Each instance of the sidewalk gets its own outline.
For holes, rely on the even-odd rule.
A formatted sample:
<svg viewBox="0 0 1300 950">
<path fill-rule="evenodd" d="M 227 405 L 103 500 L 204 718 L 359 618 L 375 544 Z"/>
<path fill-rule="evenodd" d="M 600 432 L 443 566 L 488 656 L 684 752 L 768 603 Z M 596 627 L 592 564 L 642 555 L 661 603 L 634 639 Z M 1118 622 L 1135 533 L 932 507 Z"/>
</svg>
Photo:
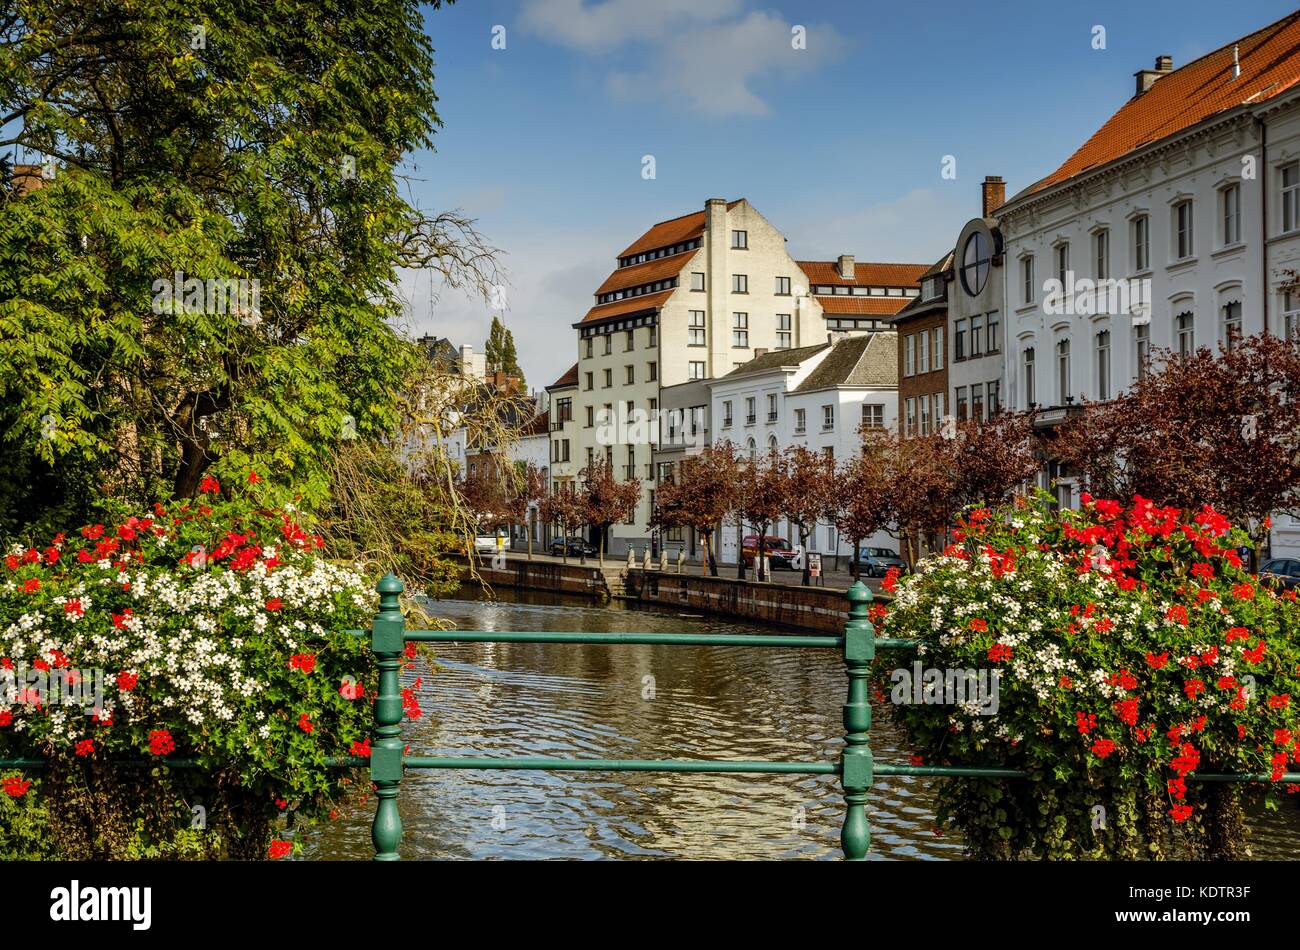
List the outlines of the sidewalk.
<svg viewBox="0 0 1300 950">
<path fill-rule="evenodd" d="M 845 570 L 823 570 L 823 578 L 813 578 L 811 586 L 829 589 L 847 590 L 854 580 L 847 568 L 847 558 L 842 563 Z M 774 585 L 801 586 L 803 572 L 773 569 L 771 581 Z M 622 570 L 628 565 L 626 557 L 605 556 L 604 565 L 606 570 Z M 720 564 L 718 566 L 718 577 L 737 579 L 737 564 Z M 687 559 L 682 566 L 682 573 L 699 575 L 701 571 L 700 561 Z M 565 559 L 542 553 L 535 549 L 532 555 L 534 561 L 558 563 Z M 526 549 L 521 543 L 518 547 L 509 549 L 506 554 L 513 559 L 527 557 Z M 880 592 L 881 578 L 864 578 L 865 583 L 874 592 Z M 667 573 L 677 573 L 676 562 L 670 556 Z M 585 566 L 599 566 L 598 557 L 588 557 L 585 562 Z M 753 570 L 746 570 L 746 579 L 752 583 L 755 579 Z M 570 556 L 566 563 L 573 564 L 584 563 L 578 558 Z M 834 564 L 833 559 L 823 557 L 823 565 Z M 658 559 L 652 561 L 652 570 L 658 569 Z M 637 568 L 643 565 L 639 557 L 636 562 Z"/>
</svg>

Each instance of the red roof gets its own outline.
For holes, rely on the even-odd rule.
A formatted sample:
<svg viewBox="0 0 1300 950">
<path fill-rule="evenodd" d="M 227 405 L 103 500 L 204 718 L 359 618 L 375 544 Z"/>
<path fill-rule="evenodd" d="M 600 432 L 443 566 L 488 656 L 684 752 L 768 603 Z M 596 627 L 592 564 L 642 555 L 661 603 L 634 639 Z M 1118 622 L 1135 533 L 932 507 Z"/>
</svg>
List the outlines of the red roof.
<svg viewBox="0 0 1300 950">
<path fill-rule="evenodd" d="M 588 323 L 618 316 L 623 316 L 656 310 L 664 304 L 674 291 L 672 289 L 625 299 L 592 307 L 579 323 Z"/>
<path fill-rule="evenodd" d="M 577 385 L 579 377 L 578 364 L 576 363 L 553 383 L 546 387 L 547 389 L 564 387 Z"/>
<path fill-rule="evenodd" d="M 1216 114 L 1242 105 L 1256 105 L 1282 94 L 1300 81 L 1300 10 L 1264 28 L 1232 42 L 1184 66 L 1158 77 L 1147 91 L 1129 100 L 1080 148 L 1053 173 L 1026 190 L 1030 194 L 1120 158 L 1139 147 L 1173 136 Z M 1237 46 L 1240 75 L 1232 79 L 1232 46 Z"/>
<path fill-rule="evenodd" d="M 836 296 L 818 295 L 815 299 L 822 305 L 825 315 L 840 314 L 887 315 L 895 314 L 915 298 L 905 297 Z"/>
<path fill-rule="evenodd" d="M 609 292 L 659 281 L 677 276 L 687 261 L 696 252 L 690 251 L 634 265 L 616 269 L 595 292 L 597 296 Z"/>
<path fill-rule="evenodd" d="M 620 258 L 698 238 L 704 234 L 705 212 L 702 210 L 655 224 L 638 239 L 618 254 Z M 737 200 L 728 203 L 727 207 L 729 211 L 741 202 Z"/>
<path fill-rule="evenodd" d="M 930 268 L 930 264 L 907 264 L 855 262 L 854 277 L 846 279 L 840 276 L 837 261 L 797 261 L 798 266 L 802 269 L 811 283 L 822 285 L 881 286 L 900 287 L 917 287 L 920 276 Z"/>
</svg>

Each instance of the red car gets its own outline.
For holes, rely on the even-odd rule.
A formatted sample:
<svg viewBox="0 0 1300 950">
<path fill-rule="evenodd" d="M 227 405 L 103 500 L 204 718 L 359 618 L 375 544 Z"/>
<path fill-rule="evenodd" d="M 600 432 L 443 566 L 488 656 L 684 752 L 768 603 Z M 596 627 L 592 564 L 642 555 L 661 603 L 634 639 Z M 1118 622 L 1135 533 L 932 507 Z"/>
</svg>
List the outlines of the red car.
<svg viewBox="0 0 1300 950">
<path fill-rule="evenodd" d="M 769 562 L 772 570 L 783 569 L 791 569 L 795 554 L 790 542 L 783 538 L 772 536 L 765 536 L 763 540 L 763 554 L 769 558 Z M 756 535 L 742 537 L 742 557 L 747 568 L 753 568 L 755 559 L 758 555 L 759 539 Z"/>
</svg>

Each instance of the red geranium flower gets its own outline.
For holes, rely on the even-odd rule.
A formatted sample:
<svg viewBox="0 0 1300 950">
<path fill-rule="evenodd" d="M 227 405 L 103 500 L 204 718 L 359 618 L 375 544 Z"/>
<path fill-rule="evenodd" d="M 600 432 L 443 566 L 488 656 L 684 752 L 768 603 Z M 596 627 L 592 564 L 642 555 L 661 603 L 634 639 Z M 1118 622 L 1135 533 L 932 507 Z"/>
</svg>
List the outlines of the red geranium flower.
<svg viewBox="0 0 1300 950">
<path fill-rule="evenodd" d="M 278 860 L 288 856 L 292 853 L 292 843 L 288 841 L 276 839 L 271 841 L 268 850 L 269 857 L 273 860 Z"/>
<path fill-rule="evenodd" d="M 174 741 L 169 731 L 165 730 L 151 730 L 149 734 L 149 750 L 151 754 L 158 756 L 166 756 L 175 750 Z"/>
</svg>

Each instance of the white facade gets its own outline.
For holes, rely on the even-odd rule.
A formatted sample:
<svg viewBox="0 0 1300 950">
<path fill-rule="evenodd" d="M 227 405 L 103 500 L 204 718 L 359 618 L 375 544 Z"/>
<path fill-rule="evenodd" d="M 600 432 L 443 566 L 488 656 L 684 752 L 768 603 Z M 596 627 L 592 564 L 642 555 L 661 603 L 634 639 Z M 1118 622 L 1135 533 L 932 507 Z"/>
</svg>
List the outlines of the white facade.
<svg viewBox="0 0 1300 950">
<path fill-rule="evenodd" d="M 1283 269 L 1300 267 L 1300 93 L 1287 93 L 1260 107 L 1234 109 L 1059 184 L 1016 198 L 998 212 L 1005 246 L 1004 295 L 1008 312 L 1004 399 L 1012 408 L 1053 407 L 1113 397 L 1136 380 L 1143 355 L 1153 348 L 1181 349 L 1222 344 L 1231 328 L 1244 335 L 1295 332 L 1300 300 L 1279 290 Z M 1048 281 L 1064 277 L 1066 289 L 1087 292 L 1087 281 L 1109 278 L 1129 280 L 1130 296 L 1146 298 L 1120 313 L 1049 313 Z M 1274 553 L 1300 554 L 1300 524 L 1279 517 L 1273 536 Z"/>
</svg>

